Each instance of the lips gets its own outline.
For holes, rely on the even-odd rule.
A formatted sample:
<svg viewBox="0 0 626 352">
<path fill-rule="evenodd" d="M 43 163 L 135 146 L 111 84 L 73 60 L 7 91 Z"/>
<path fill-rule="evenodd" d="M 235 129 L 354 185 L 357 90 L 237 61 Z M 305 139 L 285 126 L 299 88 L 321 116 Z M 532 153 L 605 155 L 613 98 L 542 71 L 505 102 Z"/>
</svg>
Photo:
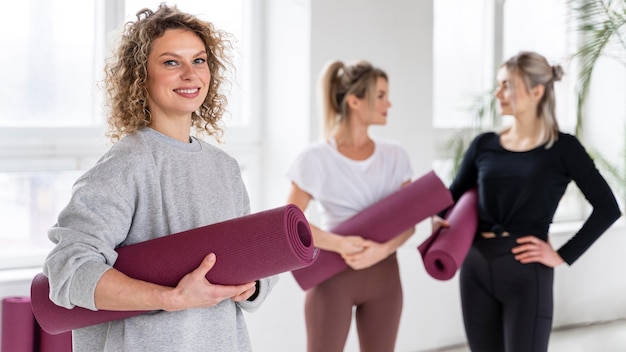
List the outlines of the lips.
<svg viewBox="0 0 626 352">
<path fill-rule="evenodd" d="M 198 88 L 189 88 L 187 89 L 177 89 L 173 90 L 177 93 L 182 94 L 193 94 L 198 93 L 200 89 Z"/>
</svg>

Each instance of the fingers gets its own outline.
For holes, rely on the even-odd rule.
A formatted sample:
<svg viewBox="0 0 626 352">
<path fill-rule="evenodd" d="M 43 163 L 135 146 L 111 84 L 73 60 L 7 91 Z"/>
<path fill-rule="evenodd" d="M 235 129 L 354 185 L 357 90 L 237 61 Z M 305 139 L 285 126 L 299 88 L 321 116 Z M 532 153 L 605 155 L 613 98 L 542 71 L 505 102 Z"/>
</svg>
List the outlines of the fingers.
<svg viewBox="0 0 626 352">
<path fill-rule="evenodd" d="M 253 282 L 251 287 L 240 293 L 231 297 L 231 300 L 238 302 L 244 301 L 251 297 L 256 291 L 256 284 Z"/>
<path fill-rule="evenodd" d="M 341 245 L 339 251 L 340 255 L 347 255 L 357 253 L 363 251 L 365 244 L 365 240 L 359 236 L 347 236 L 341 238 Z"/>
<path fill-rule="evenodd" d="M 564 261 L 556 251 L 552 247 L 549 242 L 544 241 L 534 236 L 525 236 L 517 239 L 516 241 L 519 245 L 513 248 L 512 252 L 515 256 L 516 260 L 523 264 L 532 263 L 540 263 L 550 267 L 554 267 L 563 263 Z"/>
<path fill-rule="evenodd" d="M 212 269 L 216 262 L 216 255 L 213 253 L 209 253 L 203 260 L 200 265 L 196 270 L 201 274 L 204 276 Z"/>
<path fill-rule="evenodd" d="M 216 296 L 224 298 L 228 298 L 236 296 L 243 294 L 248 291 L 255 288 L 255 282 L 251 282 L 239 285 L 234 285 L 230 286 L 213 284 L 207 281 L 207 282 L 213 286 L 215 290 Z M 213 268 L 216 262 L 216 255 L 213 253 L 209 253 L 204 259 L 200 265 L 196 270 L 200 274 L 206 276 L 209 271 Z M 253 290 L 251 294 L 255 292 Z"/>
<path fill-rule="evenodd" d="M 433 216 L 431 222 L 431 230 L 433 233 L 437 231 L 441 228 L 444 228 L 449 227 L 449 221 L 438 216 Z"/>
<path fill-rule="evenodd" d="M 512 251 L 515 254 L 524 252 L 535 248 L 537 244 L 537 238 L 533 236 L 524 236 L 526 237 L 521 237 L 516 240 L 516 241 L 519 245 L 514 247 Z"/>
<path fill-rule="evenodd" d="M 351 267 L 352 269 L 357 270 L 368 268 L 386 258 L 387 255 L 383 248 L 379 243 L 372 241 L 366 241 L 364 249 L 360 252 L 352 254 L 344 255 L 343 258 L 347 265 Z"/>
</svg>

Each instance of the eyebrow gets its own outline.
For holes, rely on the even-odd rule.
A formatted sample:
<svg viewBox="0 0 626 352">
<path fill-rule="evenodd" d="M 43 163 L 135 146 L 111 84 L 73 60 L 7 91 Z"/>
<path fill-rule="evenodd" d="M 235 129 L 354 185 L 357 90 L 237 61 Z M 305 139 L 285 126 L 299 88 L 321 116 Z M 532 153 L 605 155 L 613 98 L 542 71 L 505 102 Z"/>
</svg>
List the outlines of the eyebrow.
<svg viewBox="0 0 626 352">
<path fill-rule="evenodd" d="M 164 52 L 159 55 L 159 57 L 167 56 L 171 56 L 179 58 L 183 57 L 182 56 L 178 54 L 171 52 Z M 192 56 L 196 57 L 204 55 L 208 55 L 207 51 L 205 50 L 200 50 L 202 51 L 198 51 L 195 55 Z"/>
</svg>

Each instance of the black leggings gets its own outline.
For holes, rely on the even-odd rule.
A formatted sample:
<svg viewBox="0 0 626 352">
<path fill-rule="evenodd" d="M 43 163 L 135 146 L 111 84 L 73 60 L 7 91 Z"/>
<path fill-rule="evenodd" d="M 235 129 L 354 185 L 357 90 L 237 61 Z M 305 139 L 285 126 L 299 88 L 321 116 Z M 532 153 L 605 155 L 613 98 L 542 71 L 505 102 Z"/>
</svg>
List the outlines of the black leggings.
<svg viewBox="0 0 626 352">
<path fill-rule="evenodd" d="M 552 322 L 553 306 L 553 269 L 538 263 L 522 264 L 516 260 L 510 250 L 515 246 L 514 237 L 509 238 L 477 239 L 470 250 L 462 266 L 460 276 L 460 285 L 463 315 L 466 334 L 471 351 L 480 352 L 543 352 L 547 351 Z"/>
</svg>

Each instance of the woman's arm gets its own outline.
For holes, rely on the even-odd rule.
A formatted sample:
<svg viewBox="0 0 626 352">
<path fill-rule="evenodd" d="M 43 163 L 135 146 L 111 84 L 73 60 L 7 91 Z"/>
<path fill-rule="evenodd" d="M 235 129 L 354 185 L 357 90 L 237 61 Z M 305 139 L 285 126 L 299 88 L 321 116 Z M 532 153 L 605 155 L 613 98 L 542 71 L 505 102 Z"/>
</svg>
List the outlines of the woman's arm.
<svg viewBox="0 0 626 352">
<path fill-rule="evenodd" d="M 343 256 L 349 254 L 359 252 L 363 250 L 365 241 L 361 236 L 341 236 L 321 229 L 313 224 L 309 224 L 312 232 L 315 247 L 325 250 L 335 252 Z M 296 184 L 292 181 L 290 191 L 287 199 L 287 203 L 296 205 L 304 212 L 312 199 L 313 199 L 311 195 L 303 190 Z"/>
<path fill-rule="evenodd" d="M 415 227 L 413 227 L 383 243 L 379 243 L 374 241 L 368 240 L 365 241 L 365 249 L 362 251 L 357 253 L 344 256 L 344 259 L 349 266 L 356 270 L 367 268 L 383 260 L 392 254 L 410 238 L 415 232 Z M 402 188 L 411 182 L 410 180 L 403 183 Z"/>
<path fill-rule="evenodd" d="M 212 307 L 225 299 L 244 300 L 251 296 L 255 291 L 255 282 L 232 286 L 213 285 L 205 277 L 214 265 L 216 261 L 216 255 L 212 253 L 205 257 L 199 267 L 182 278 L 176 287 L 167 287 L 131 278 L 117 270 L 113 268 L 105 272 L 98 282 L 95 291 L 95 302 L 97 309 L 120 311 L 135 310 L 156 310 L 177 311 L 191 308 Z"/>
</svg>

